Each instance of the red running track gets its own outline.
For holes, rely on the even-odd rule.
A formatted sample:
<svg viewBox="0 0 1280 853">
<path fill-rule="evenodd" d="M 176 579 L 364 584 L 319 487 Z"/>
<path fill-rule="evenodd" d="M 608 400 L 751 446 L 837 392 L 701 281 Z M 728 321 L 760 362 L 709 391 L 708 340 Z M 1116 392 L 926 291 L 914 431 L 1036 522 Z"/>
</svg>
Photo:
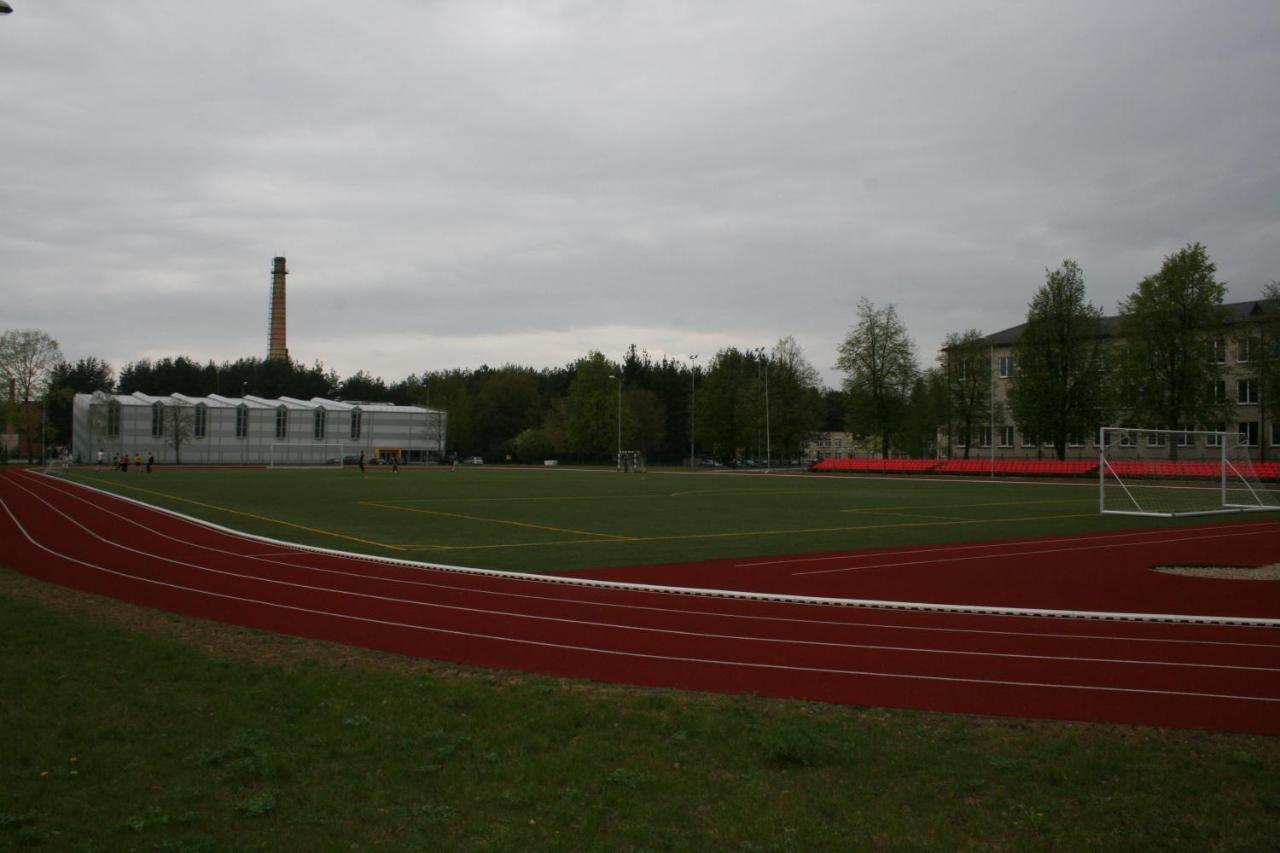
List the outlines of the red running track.
<svg viewBox="0 0 1280 853">
<path fill-rule="evenodd" d="M 1216 612 L 1217 621 L 1171 621 L 952 609 L 939 605 L 906 607 L 853 601 L 645 587 L 575 578 L 526 576 L 368 558 L 285 545 L 224 530 L 51 477 L 24 472 L 0 472 L 0 561 L 34 577 L 143 605 L 263 629 L 423 657 L 613 682 L 941 711 L 1189 727 L 1280 734 L 1280 618 L 1273 584 L 1235 583 L 1245 618 L 1232 623 L 1233 613 Z M 878 551 L 785 564 L 785 574 L 902 561 L 902 552 Z M 952 575 L 989 567 L 971 545 L 920 549 Z M 1252 529 L 1255 556 L 1276 551 L 1280 522 L 1204 526 L 1205 536 L 1220 536 L 1223 528 Z M 1136 547 L 1089 551 L 1088 564 L 1144 562 L 1149 549 Z M 1022 549 L 1030 575 L 1046 540 L 987 545 L 1001 560 Z M 1186 536 L 1201 528 L 1175 528 L 1162 533 Z M 868 577 L 881 569 L 829 573 Z"/>
</svg>

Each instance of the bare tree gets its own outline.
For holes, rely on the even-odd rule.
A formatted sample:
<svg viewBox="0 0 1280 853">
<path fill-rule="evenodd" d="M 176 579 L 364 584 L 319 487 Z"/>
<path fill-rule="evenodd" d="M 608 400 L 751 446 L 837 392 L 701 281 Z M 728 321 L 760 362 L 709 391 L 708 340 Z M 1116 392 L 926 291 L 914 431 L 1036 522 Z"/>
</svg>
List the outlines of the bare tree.
<svg viewBox="0 0 1280 853">
<path fill-rule="evenodd" d="M 0 332 L 0 377 L 6 386 L 13 381 L 15 391 L 14 410 L 8 419 L 16 424 L 25 440 L 29 461 L 34 461 L 34 439 L 40 433 L 42 420 L 40 408 L 33 404 L 45 394 L 52 370 L 64 360 L 56 340 L 40 330 L 26 329 Z"/>
<path fill-rule="evenodd" d="M 902 423 L 913 384 L 919 372 L 913 343 L 891 304 L 880 310 L 864 297 L 858 305 L 858 321 L 839 348 L 837 368 L 846 372 L 845 389 L 848 396 L 850 424 L 857 430 L 880 437 L 882 456 L 888 457 L 892 436 Z"/>
</svg>

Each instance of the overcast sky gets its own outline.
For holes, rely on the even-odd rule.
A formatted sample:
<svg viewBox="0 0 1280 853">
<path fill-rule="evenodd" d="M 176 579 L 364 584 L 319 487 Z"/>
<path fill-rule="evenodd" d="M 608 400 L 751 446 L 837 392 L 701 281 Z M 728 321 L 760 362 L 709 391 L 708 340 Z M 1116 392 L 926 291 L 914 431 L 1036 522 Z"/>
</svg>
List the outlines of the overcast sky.
<svg viewBox="0 0 1280 853">
<path fill-rule="evenodd" d="M 664 2 L 532 3 L 264 0 L 238 4 L 150 1 L 10 0 L 16 12 L 0 20 L 0 329 L 38 327 L 57 338 L 67 358 L 105 357 L 117 370 L 128 361 L 182 354 L 219 361 L 265 355 L 271 257 L 288 256 L 288 347 L 295 360 L 395 379 L 428 370 L 509 363 L 558 366 L 596 349 L 617 360 L 631 342 L 657 356 L 765 346 L 791 334 L 834 388 L 836 349 L 853 323 L 859 298 L 896 306 L 928 365 L 946 332 L 1017 325 L 1046 270 L 1072 257 L 1083 266 L 1091 300 L 1108 313 L 1170 252 L 1203 241 L 1236 302 L 1280 276 L 1280 4 L 1273 0 L 1089 2 Z"/>
</svg>

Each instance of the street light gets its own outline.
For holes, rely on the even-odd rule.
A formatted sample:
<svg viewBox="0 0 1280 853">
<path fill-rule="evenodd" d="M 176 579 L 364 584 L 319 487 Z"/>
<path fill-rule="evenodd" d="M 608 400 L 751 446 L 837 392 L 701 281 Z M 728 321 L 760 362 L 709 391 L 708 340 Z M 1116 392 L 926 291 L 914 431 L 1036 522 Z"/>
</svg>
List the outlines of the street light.
<svg viewBox="0 0 1280 853">
<path fill-rule="evenodd" d="M 695 415 L 696 411 L 695 407 L 696 391 L 696 361 L 698 358 L 698 354 L 691 354 L 689 358 L 691 365 L 691 392 L 690 415 L 691 444 L 690 459 L 690 468 L 693 469 L 695 464 L 695 426 L 696 420 Z"/>
<path fill-rule="evenodd" d="M 616 463 L 621 471 L 622 459 L 621 455 L 622 447 L 622 423 L 621 419 L 622 413 L 622 381 L 620 377 L 615 375 L 610 375 L 610 380 L 616 380 L 618 389 L 617 424 L 617 452 Z"/>
</svg>

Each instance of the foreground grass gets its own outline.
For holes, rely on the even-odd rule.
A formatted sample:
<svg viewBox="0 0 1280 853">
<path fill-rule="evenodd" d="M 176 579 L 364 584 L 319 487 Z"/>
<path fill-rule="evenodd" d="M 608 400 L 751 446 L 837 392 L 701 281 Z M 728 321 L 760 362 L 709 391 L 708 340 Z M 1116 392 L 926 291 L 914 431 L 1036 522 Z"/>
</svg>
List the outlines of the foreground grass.
<svg viewBox="0 0 1280 853">
<path fill-rule="evenodd" d="M 452 667 L 271 635 L 158 613 L 38 583 L 0 570 L 0 849 L 96 850 L 389 849 L 718 849 L 751 850 L 880 848 L 1272 850 L 1280 833 L 1280 739 L 1167 730 L 996 720 L 617 687 Z"/>
</svg>

